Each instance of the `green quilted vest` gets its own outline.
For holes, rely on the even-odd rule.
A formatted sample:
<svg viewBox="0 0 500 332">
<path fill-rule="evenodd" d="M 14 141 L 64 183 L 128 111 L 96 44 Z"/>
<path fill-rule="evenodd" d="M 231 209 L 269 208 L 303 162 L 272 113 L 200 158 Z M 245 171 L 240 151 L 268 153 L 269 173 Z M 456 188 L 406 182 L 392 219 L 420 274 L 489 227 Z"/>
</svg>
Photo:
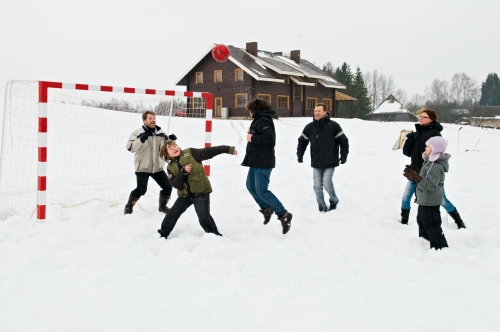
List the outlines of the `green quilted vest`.
<svg viewBox="0 0 500 332">
<path fill-rule="evenodd" d="M 212 192 L 212 188 L 209 180 L 205 173 L 202 163 L 198 162 L 192 157 L 191 153 L 190 148 L 181 151 L 179 162 L 184 166 L 189 164 L 193 165 L 191 171 L 187 176 L 190 190 L 195 196 L 200 194 Z M 176 160 L 169 162 L 167 169 L 177 177 L 179 170 Z M 177 195 L 180 197 L 184 197 L 188 196 L 187 187 L 185 183 L 183 188 L 177 190 Z"/>
</svg>

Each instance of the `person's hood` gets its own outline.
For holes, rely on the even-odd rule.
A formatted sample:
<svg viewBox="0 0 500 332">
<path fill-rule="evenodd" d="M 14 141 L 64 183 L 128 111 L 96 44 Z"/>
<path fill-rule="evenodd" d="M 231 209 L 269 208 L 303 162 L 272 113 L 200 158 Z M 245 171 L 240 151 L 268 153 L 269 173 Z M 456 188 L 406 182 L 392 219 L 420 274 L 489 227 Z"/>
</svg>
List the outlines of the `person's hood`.
<svg viewBox="0 0 500 332">
<path fill-rule="evenodd" d="M 319 120 L 316 120 L 313 114 L 313 121 L 315 125 L 320 126 L 321 126 L 329 122 L 330 120 L 329 113 L 326 113 L 326 116 Z"/>
<path fill-rule="evenodd" d="M 440 133 L 443 129 L 442 125 L 439 122 L 435 121 L 434 121 L 425 126 L 423 126 L 418 123 L 415 124 L 416 131 L 419 132 L 425 131 L 428 130 L 436 130 Z"/>
<path fill-rule="evenodd" d="M 273 119 L 278 119 L 278 117 L 273 109 L 269 109 L 271 110 L 265 110 L 261 112 L 254 116 L 254 119 L 256 119 L 262 116 L 264 116 Z"/>
<path fill-rule="evenodd" d="M 449 159 L 451 158 L 451 154 L 447 153 L 442 153 L 438 158 L 438 159 L 433 162 L 429 160 L 429 156 L 422 155 L 424 162 L 438 163 L 442 165 L 446 173 L 449 169 Z M 433 166 L 432 164 L 431 167 Z"/>
</svg>

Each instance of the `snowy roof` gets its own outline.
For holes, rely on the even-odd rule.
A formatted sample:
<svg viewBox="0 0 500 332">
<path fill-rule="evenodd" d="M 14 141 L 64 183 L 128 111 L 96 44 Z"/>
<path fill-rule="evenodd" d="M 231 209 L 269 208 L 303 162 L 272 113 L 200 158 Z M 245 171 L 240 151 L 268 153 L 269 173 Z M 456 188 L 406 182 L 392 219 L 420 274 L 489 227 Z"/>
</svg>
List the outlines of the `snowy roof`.
<svg viewBox="0 0 500 332">
<path fill-rule="evenodd" d="M 371 114 L 393 113 L 406 113 L 406 112 L 411 114 L 412 113 L 408 111 L 403 104 L 402 104 L 391 94 L 378 106 L 377 106 Z"/>
<path fill-rule="evenodd" d="M 320 69 L 306 59 L 300 59 L 300 64 L 285 56 L 266 51 L 258 50 L 256 56 L 249 53 L 244 49 L 229 45 L 231 54 L 228 60 L 232 62 L 243 70 L 257 81 L 268 81 L 284 83 L 285 81 L 281 75 L 289 75 L 294 82 L 300 85 L 315 85 L 315 78 L 322 85 L 329 88 L 345 89 L 346 86 Z M 215 44 L 212 44 L 193 65 L 184 72 L 175 82 L 176 85 L 184 79 L 193 68 L 211 52 Z"/>
</svg>

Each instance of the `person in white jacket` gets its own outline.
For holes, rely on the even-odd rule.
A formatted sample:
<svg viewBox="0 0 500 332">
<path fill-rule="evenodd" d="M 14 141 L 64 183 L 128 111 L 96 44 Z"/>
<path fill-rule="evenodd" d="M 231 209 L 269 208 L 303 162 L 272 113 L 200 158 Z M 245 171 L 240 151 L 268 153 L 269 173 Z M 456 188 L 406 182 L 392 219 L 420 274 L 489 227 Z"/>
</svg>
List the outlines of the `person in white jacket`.
<svg viewBox="0 0 500 332">
<path fill-rule="evenodd" d="M 167 206 L 172 191 L 172 187 L 164 170 L 165 161 L 160 158 L 160 150 L 167 140 L 176 140 L 176 136 L 172 134 L 169 137 L 160 127 L 156 125 L 156 114 L 151 111 L 147 111 L 142 114 L 143 126 L 132 133 L 129 138 L 126 145 L 127 150 L 135 154 L 134 159 L 135 171 L 137 182 L 137 187 L 131 192 L 127 203 L 124 209 L 124 214 L 132 214 L 134 206 L 141 196 L 146 194 L 149 177 L 152 177 L 162 189 L 159 195 L 159 211 L 165 213 L 170 209 Z"/>
</svg>

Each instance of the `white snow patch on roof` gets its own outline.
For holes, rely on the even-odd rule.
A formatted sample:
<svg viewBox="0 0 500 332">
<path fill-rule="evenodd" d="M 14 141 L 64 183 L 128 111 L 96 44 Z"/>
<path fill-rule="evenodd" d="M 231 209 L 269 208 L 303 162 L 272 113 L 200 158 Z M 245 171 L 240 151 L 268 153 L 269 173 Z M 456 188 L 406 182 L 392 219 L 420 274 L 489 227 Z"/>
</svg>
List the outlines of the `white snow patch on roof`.
<svg viewBox="0 0 500 332">
<path fill-rule="evenodd" d="M 280 59 L 296 67 L 300 68 L 300 65 L 298 64 L 294 61 L 286 57 L 282 56 L 276 56 Z"/>
<path fill-rule="evenodd" d="M 258 62 L 255 62 L 263 68 L 263 69 L 267 70 L 267 68 L 265 66 Z"/>
<path fill-rule="evenodd" d="M 257 56 L 258 54 L 259 58 L 260 56 L 262 57 L 273 58 L 267 54 L 263 52 L 258 52 Z"/>
<path fill-rule="evenodd" d="M 260 72 L 253 68 L 249 68 L 251 69 L 257 73 L 262 76 L 266 76 L 266 75 Z"/>
<path fill-rule="evenodd" d="M 396 102 L 391 103 L 388 101 L 386 101 L 378 107 L 372 114 L 385 113 L 398 113 L 409 112 L 403 105 L 395 101 Z"/>
</svg>

